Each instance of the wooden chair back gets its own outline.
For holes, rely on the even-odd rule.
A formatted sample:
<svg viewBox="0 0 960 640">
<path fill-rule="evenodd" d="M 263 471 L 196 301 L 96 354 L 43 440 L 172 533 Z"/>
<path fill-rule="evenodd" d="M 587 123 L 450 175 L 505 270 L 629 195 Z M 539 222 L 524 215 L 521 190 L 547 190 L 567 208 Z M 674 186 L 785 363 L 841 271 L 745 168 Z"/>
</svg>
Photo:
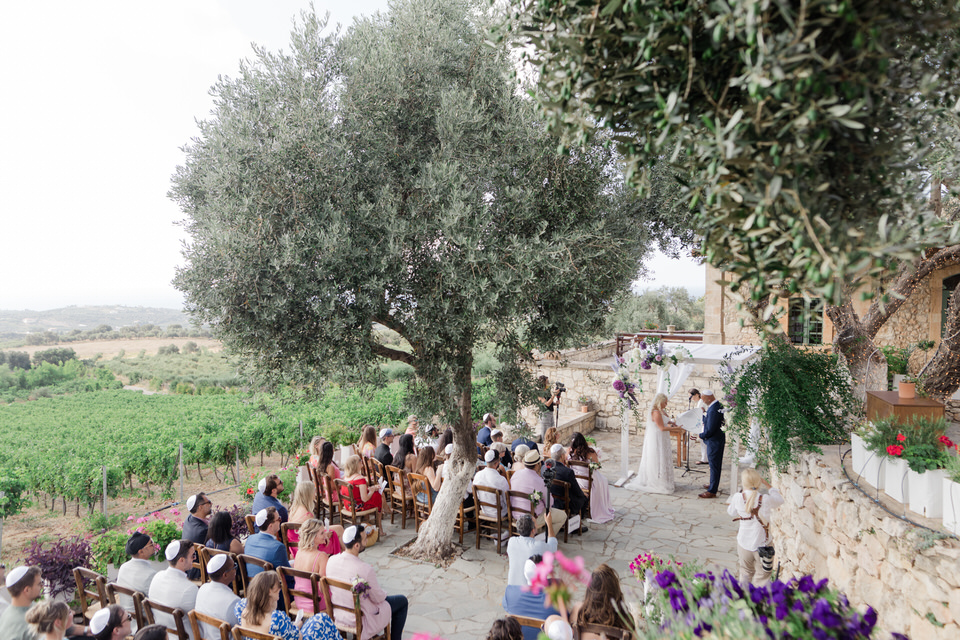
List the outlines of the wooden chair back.
<svg viewBox="0 0 960 640">
<path fill-rule="evenodd" d="M 240 575 L 244 591 L 249 587 L 250 580 L 260 571 L 256 571 L 251 575 L 248 569 L 248 565 L 252 565 L 258 567 L 264 571 L 272 571 L 274 568 L 272 563 L 268 562 L 252 556 L 241 554 L 237 556 L 238 571 Z"/>
<path fill-rule="evenodd" d="M 431 488 L 428 479 L 424 475 L 411 472 L 407 474 L 410 481 L 414 502 L 415 527 L 419 532 L 420 525 L 428 519 L 432 511 L 433 503 Z M 423 496 L 425 501 L 421 501 L 421 496 Z"/>
<path fill-rule="evenodd" d="M 536 522 L 537 518 L 531 501 L 528 493 L 521 491 L 516 491 L 512 490 L 508 492 L 508 509 L 510 513 L 510 530 L 512 535 L 519 535 L 516 524 L 517 520 L 524 514 L 529 515 Z M 513 503 L 516 498 L 519 504 Z M 543 500 L 547 500 L 547 496 L 544 496 Z"/>
<path fill-rule="evenodd" d="M 230 626 L 227 622 L 199 612 L 192 610 L 187 613 L 192 630 L 194 640 L 231 640 Z M 215 629 L 217 632 L 214 636 L 209 633 L 210 629 Z"/>
<path fill-rule="evenodd" d="M 587 498 L 587 502 L 584 511 L 583 517 L 588 518 L 592 517 L 590 509 L 590 498 L 593 482 L 593 471 L 588 462 L 576 460 L 568 460 L 567 464 L 573 470 L 578 481 L 583 480 L 584 482 L 579 483 L 584 494 Z"/>
<path fill-rule="evenodd" d="M 237 567 L 237 571 L 236 576 L 231 586 L 235 594 L 241 597 L 244 597 L 244 586 L 241 577 L 239 566 L 238 554 L 203 546 L 198 548 L 198 553 L 204 568 L 213 556 L 218 555 L 228 555 L 234 562 Z"/>
<path fill-rule="evenodd" d="M 242 627 L 238 625 L 232 628 L 232 634 L 233 640 L 283 640 L 283 638 L 271 634 L 265 633 Z"/>
<path fill-rule="evenodd" d="M 570 483 L 554 478 L 552 482 L 551 493 L 556 494 L 559 499 L 563 500 L 564 507 L 563 510 L 566 514 L 566 521 L 563 528 L 564 543 L 568 543 L 568 532 L 571 519 L 570 500 Z"/>
<path fill-rule="evenodd" d="M 106 588 L 109 604 L 114 604 L 123 606 L 126 610 L 130 611 L 127 605 L 124 601 L 124 597 L 129 598 L 132 603 L 134 620 L 138 629 L 142 629 L 146 624 L 146 617 L 144 611 L 143 601 L 146 599 L 146 595 L 131 588 L 121 586 L 115 583 L 107 583 Z"/>
<path fill-rule="evenodd" d="M 340 631 L 353 635 L 358 639 L 363 637 L 363 621 L 360 603 L 360 596 L 353 593 L 351 584 L 324 576 L 320 579 L 324 589 L 324 595 L 328 604 L 328 613 Z M 338 621 L 337 611 L 349 612 L 354 615 L 355 623 L 351 625 Z M 372 638 L 382 638 L 382 640 L 390 640 L 390 624 L 388 623 L 385 629 Z M 332 594 L 342 592 L 339 599 L 351 603 L 351 605 L 337 604 Z"/>
<path fill-rule="evenodd" d="M 527 627 L 536 629 L 539 633 L 542 629 L 545 619 L 523 616 L 512 614 L 507 614 L 507 617 L 515 619 L 519 623 L 521 627 Z"/>
<path fill-rule="evenodd" d="M 344 518 L 349 518 L 352 525 L 357 525 L 363 522 L 364 518 L 371 516 L 375 524 L 379 525 L 378 510 L 375 508 L 361 509 L 362 505 L 357 500 L 354 492 L 356 488 L 344 479 L 335 479 L 335 488 L 340 495 L 340 504 L 341 524 L 343 524 Z"/>
<path fill-rule="evenodd" d="M 256 532 L 255 514 L 247 514 L 244 518 L 248 531 L 249 535 L 254 535 Z"/>
<path fill-rule="evenodd" d="M 190 640 L 190 636 L 187 630 L 187 617 L 184 611 L 179 608 L 170 607 L 147 598 L 143 600 L 144 614 L 148 625 L 159 624 L 165 627 L 168 635 L 178 640 Z M 159 620 L 157 614 L 163 614 Z"/>
<path fill-rule="evenodd" d="M 295 619 L 299 610 L 294 600 L 294 596 L 299 596 L 312 600 L 312 611 L 304 611 L 304 618 L 326 610 L 325 604 L 320 586 L 320 576 L 315 573 L 280 566 L 277 570 L 280 576 L 283 597 L 286 610 L 291 619 Z M 309 591 L 289 587 L 286 578 L 289 577 L 309 580 L 311 586 Z"/>
<path fill-rule="evenodd" d="M 395 514 L 399 511 L 401 518 L 401 528 L 405 530 L 408 509 L 413 513 L 413 497 L 407 495 L 406 484 L 403 480 L 407 471 L 388 464 L 385 468 L 391 500 L 391 524 L 393 524 Z"/>
<path fill-rule="evenodd" d="M 503 533 L 511 530 L 509 503 L 507 503 L 507 508 L 500 508 L 503 501 L 503 494 L 502 490 L 492 487 L 474 484 L 473 490 L 476 513 L 476 548 L 479 549 L 481 537 L 495 540 L 497 544 L 497 553 L 500 555 L 504 537 Z M 497 513 L 497 517 L 484 513 L 483 507 L 489 507 Z"/>
<path fill-rule="evenodd" d="M 88 622 L 96 611 L 108 605 L 109 601 L 106 590 L 106 579 L 102 575 L 83 567 L 75 567 L 73 573 L 75 580 L 77 593 L 83 617 Z"/>
<path fill-rule="evenodd" d="M 632 640 L 633 634 L 627 630 L 609 626 L 591 623 L 582 623 L 573 627 L 574 639 L 577 640 Z"/>
<path fill-rule="evenodd" d="M 318 473 L 322 488 L 318 496 L 318 501 L 322 500 L 324 504 L 325 509 L 329 512 L 330 524 L 334 524 L 334 519 L 335 515 L 339 517 L 341 526 L 343 523 L 343 517 L 341 511 L 342 504 L 340 498 L 336 493 L 333 479 L 328 474 Z"/>
<path fill-rule="evenodd" d="M 295 557 L 298 546 L 298 541 L 289 539 L 289 531 L 298 532 L 301 525 L 301 523 L 296 523 L 286 522 L 288 523 L 281 523 L 280 538 L 286 549 L 288 558 L 292 559 Z"/>
<path fill-rule="evenodd" d="M 384 467 L 381 462 L 372 457 L 367 460 L 368 468 L 370 472 L 368 477 L 368 481 L 371 487 L 381 486 L 383 491 L 385 501 L 390 499 L 388 489 L 382 485 L 389 485 L 386 481 L 386 475 Z"/>
</svg>

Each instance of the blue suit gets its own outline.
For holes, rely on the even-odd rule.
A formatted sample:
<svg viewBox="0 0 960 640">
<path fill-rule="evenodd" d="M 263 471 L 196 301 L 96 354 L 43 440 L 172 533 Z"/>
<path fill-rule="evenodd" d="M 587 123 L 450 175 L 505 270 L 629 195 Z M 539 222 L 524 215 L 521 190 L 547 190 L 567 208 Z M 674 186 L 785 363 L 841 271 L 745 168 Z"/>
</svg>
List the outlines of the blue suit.
<svg viewBox="0 0 960 640">
<path fill-rule="evenodd" d="M 491 431 L 490 427 L 484 426 L 478 431 L 476 439 L 478 443 L 488 447 L 492 444 Z"/>
<path fill-rule="evenodd" d="M 275 570 L 279 567 L 291 567 L 285 547 L 282 543 L 270 534 L 263 532 L 259 532 L 247 538 L 244 545 L 244 555 L 252 556 L 271 563 Z M 247 574 L 251 578 L 262 571 L 261 567 L 251 564 L 247 566 Z M 288 586 L 293 587 L 291 579 Z"/>
<path fill-rule="evenodd" d="M 715 400 L 708 408 L 703 418 L 704 431 L 699 436 L 706 444 L 710 473 L 710 481 L 707 491 L 714 494 L 718 494 L 725 443 L 725 434 L 722 428 L 725 422 L 722 404 Z"/>
<path fill-rule="evenodd" d="M 253 503 L 251 512 L 254 516 L 261 510 L 272 506 L 276 509 L 282 523 L 288 522 L 288 511 L 284 505 L 276 498 L 262 493 L 256 493 Z"/>
<path fill-rule="evenodd" d="M 546 604 L 546 592 L 542 590 L 540 594 L 524 591 L 524 587 L 516 585 L 507 585 L 502 603 L 505 613 L 544 620 L 551 615 L 560 615 L 558 610 Z M 522 627 L 524 640 L 536 640 L 540 630 L 529 627 Z"/>
</svg>

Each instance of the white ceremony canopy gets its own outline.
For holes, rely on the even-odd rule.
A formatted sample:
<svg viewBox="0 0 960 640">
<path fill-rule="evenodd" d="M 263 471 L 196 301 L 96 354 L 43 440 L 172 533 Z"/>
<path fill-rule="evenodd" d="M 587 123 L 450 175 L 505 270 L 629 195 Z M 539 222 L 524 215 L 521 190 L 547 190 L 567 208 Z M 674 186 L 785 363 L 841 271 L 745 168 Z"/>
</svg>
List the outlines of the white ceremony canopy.
<svg viewBox="0 0 960 640">
<path fill-rule="evenodd" d="M 688 343 L 673 343 L 664 341 L 664 345 L 671 353 L 678 350 L 685 356 L 678 365 L 658 369 L 657 392 L 665 394 L 669 400 L 680 390 L 687 379 L 697 367 L 717 367 L 717 373 L 713 374 L 719 384 L 719 365 L 723 360 L 732 368 L 737 369 L 756 356 L 760 346 Z M 632 474 L 628 461 L 629 441 L 629 418 L 621 422 L 621 480 L 616 483 L 620 487 Z M 731 496 L 736 490 L 738 480 L 737 473 L 731 473 Z M 728 443 L 728 450 L 732 450 L 732 443 Z M 716 389 L 717 394 L 721 396 L 721 389 Z M 737 460 L 735 452 L 731 460 Z M 689 356 L 682 352 L 689 352 Z"/>
</svg>

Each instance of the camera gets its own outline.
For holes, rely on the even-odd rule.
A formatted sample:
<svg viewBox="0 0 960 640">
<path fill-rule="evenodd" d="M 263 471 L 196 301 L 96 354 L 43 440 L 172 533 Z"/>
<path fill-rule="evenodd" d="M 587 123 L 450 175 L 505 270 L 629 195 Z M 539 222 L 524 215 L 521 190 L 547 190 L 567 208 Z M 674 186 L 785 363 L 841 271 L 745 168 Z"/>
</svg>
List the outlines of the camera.
<svg viewBox="0 0 960 640">
<path fill-rule="evenodd" d="M 544 461 L 544 466 L 542 470 L 542 477 L 549 490 L 550 485 L 556 476 L 556 469 L 554 468 L 555 462 L 552 458 L 549 458 Z"/>
<path fill-rule="evenodd" d="M 554 390 L 556 395 L 558 396 L 566 391 L 564 383 L 557 380 L 554 384 Z"/>
<path fill-rule="evenodd" d="M 760 558 L 762 567 L 765 572 L 772 572 L 775 553 L 775 550 L 773 546 L 762 546 L 757 549 L 757 552 Z"/>
</svg>

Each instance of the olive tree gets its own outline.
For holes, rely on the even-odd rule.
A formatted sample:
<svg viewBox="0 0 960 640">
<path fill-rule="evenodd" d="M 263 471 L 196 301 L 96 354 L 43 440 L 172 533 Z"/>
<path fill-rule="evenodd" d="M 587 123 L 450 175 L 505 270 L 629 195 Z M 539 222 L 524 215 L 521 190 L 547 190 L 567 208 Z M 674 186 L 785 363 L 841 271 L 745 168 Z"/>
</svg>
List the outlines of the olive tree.
<svg viewBox="0 0 960 640">
<path fill-rule="evenodd" d="M 454 426 L 454 474 L 444 482 L 430 519 L 420 531 L 414 553 L 435 558 L 448 553 L 458 506 L 476 463 L 475 437 L 470 418 L 473 350 L 491 342 L 498 346 L 501 383 L 516 390 L 524 380 L 518 362 L 534 347 L 552 349 L 598 331 L 609 307 L 638 271 L 646 249 L 644 225 L 630 211 L 612 151 L 599 143 L 558 155 L 559 139 L 548 131 L 533 102 L 511 79 L 511 62 L 506 48 L 490 46 L 485 15 L 465 0 L 410 0 L 393 3 L 388 13 L 360 19 L 343 34 L 325 31 L 324 21 L 306 13 L 293 31 L 290 52 L 257 51 L 234 78 L 223 78 L 212 88 L 216 107 L 185 151 L 186 161 L 173 178 L 172 196 L 184 211 L 189 238 L 175 283 L 186 295 L 187 309 L 270 380 L 314 385 L 329 378 L 367 379 L 374 363 L 388 358 L 414 367 L 413 401 L 425 410 L 441 412 Z M 384 344 L 377 336 L 381 324 L 402 336 L 401 346 Z"/>
</svg>

